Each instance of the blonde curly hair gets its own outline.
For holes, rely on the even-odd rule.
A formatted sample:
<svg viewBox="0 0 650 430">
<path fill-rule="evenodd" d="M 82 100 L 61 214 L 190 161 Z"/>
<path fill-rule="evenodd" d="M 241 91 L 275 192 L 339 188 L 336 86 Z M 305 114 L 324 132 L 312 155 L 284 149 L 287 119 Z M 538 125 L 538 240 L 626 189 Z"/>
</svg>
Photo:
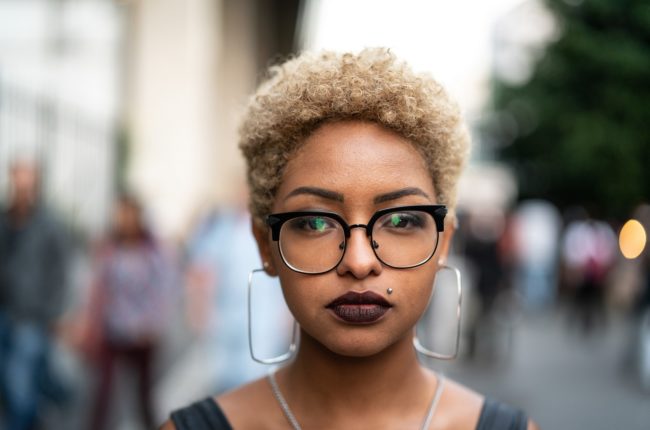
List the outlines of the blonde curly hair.
<svg viewBox="0 0 650 430">
<path fill-rule="evenodd" d="M 407 64 L 399 60 L 387 48 L 364 49 L 360 54 L 327 52 L 317 53 L 306 53 L 269 69 L 269 78 L 259 86 L 249 103 L 240 130 L 240 146 L 247 164 L 247 175 L 250 191 L 250 210 L 255 221 L 261 223 L 270 212 L 287 163 L 306 138 L 325 122 L 352 120 L 370 121 L 382 125 L 409 140 L 422 155 L 430 172 L 439 203 L 447 205 L 452 213 L 455 206 L 457 181 L 469 151 L 469 137 L 458 107 L 450 98 L 441 85 L 428 75 L 414 73 Z"/>
</svg>

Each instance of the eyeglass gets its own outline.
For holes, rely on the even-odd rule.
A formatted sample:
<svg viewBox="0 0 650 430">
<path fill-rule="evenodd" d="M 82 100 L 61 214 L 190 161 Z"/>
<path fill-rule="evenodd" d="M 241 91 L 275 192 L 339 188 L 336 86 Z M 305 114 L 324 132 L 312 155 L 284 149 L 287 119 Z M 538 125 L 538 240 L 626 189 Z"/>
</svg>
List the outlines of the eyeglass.
<svg viewBox="0 0 650 430">
<path fill-rule="evenodd" d="M 444 232 L 444 219 L 448 209 L 443 205 L 418 205 L 396 207 L 379 210 L 370 219 L 367 224 L 357 224 L 349 225 L 339 214 L 322 211 L 304 211 L 270 214 L 265 221 L 271 230 L 272 240 L 277 242 L 281 257 L 286 265 L 294 271 L 305 274 L 322 274 L 334 269 L 343 259 L 352 228 L 364 228 L 372 249 L 380 262 L 392 268 L 403 269 L 413 268 L 424 264 L 429 261 L 436 251 L 440 232 Z"/>
</svg>

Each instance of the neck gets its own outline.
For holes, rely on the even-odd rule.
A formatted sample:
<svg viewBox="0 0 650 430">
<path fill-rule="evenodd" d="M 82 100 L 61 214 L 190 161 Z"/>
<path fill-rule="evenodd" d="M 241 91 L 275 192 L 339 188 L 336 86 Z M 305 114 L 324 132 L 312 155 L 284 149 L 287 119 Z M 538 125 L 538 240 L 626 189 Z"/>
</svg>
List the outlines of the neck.
<svg viewBox="0 0 650 430">
<path fill-rule="evenodd" d="M 413 347 L 411 336 L 406 336 L 377 354 L 366 357 L 348 357 L 335 354 L 302 331 L 300 348 L 295 361 L 286 369 L 285 386 L 291 398 L 298 399 L 306 407 L 317 405 L 322 410 L 336 411 L 340 406 L 348 409 L 357 407 L 361 410 L 367 410 L 370 404 L 378 408 L 399 403 L 410 404 L 422 395 L 428 399 L 432 388 L 433 375 L 420 365 Z"/>
</svg>

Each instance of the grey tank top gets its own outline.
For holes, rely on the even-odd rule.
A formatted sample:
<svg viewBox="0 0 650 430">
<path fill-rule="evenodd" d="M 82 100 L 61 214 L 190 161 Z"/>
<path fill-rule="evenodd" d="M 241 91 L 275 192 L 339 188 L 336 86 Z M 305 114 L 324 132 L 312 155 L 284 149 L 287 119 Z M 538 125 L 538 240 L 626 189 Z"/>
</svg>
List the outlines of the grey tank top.
<svg viewBox="0 0 650 430">
<path fill-rule="evenodd" d="M 233 430 L 218 404 L 212 398 L 208 398 L 176 411 L 171 414 L 171 419 L 178 430 Z M 506 404 L 486 398 L 483 405 L 476 430 L 526 430 L 528 418 L 523 412 Z"/>
</svg>

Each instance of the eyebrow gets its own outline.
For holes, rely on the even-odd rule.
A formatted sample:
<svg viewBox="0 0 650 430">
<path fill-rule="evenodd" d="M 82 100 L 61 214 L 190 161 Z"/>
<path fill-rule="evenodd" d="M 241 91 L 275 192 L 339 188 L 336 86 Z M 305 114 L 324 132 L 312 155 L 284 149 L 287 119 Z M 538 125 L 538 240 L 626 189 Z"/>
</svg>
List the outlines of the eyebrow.
<svg viewBox="0 0 650 430">
<path fill-rule="evenodd" d="M 289 198 L 294 196 L 307 194 L 312 195 L 339 202 L 344 202 L 344 197 L 342 194 L 332 191 L 316 187 L 310 187 L 306 186 L 297 188 L 290 192 L 285 198 L 286 201 Z"/>
<path fill-rule="evenodd" d="M 285 200 L 298 195 L 312 195 L 339 202 L 344 202 L 344 196 L 339 193 L 325 189 L 314 187 L 305 186 L 303 187 L 299 187 L 291 191 L 285 198 Z M 410 187 L 395 191 L 376 196 L 373 200 L 374 205 L 398 199 L 407 196 L 417 195 L 429 198 L 428 194 L 419 188 L 415 187 Z"/>
<path fill-rule="evenodd" d="M 379 195 L 374 198 L 373 201 L 374 204 L 378 204 L 398 199 L 407 196 L 419 195 L 424 197 L 429 198 L 428 194 L 419 188 L 415 187 L 409 187 L 403 189 Z"/>
</svg>

